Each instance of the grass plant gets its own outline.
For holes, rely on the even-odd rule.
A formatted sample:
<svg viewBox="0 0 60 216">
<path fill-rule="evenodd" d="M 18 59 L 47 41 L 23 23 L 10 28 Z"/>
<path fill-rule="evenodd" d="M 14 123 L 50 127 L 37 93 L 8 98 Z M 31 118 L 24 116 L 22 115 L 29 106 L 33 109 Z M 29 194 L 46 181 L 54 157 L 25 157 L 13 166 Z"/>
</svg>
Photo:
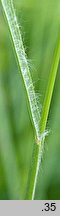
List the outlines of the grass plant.
<svg viewBox="0 0 60 216">
<path fill-rule="evenodd" d="M 27 58 L 24 47 L 22 39 L 21 32 L 19 27 L 12 0 L 1 0 L 2 5 L 3 9 L 4 10 L 11 36 L 14 47 L 15 52 L 22 76 L 23 81 L 25 86 L 25 88 L 27 95 L 29 103 L 32 119 L 34 130 L 35 128 L 35 140 L 33 152 L 32 157 L 30 170 L 28 178 L 28 182 L 25 199 L 30 200 L 30 199 L 33 200 L 34 198 L 37 180 L 38 172 L 41 165 L 41 160 L 43 153 L 45 136 L 48 134 L 48 130 L 46 130 L 46 126 L 49 112 L 52 96 L 54 88 L 55 81 L 58 69 L 59 62 L 60 56 L 60 31 L 56 42 L 56 46 L 54 50 L 54 55 L 52 61 L 51 69 L 49 74 L 48 81 L 47 90 L 46 88 L 44 103 L 43 102 L 42 113 L 39 109 L 37 101 L 33 83 L 29 67 Z"/>
</svg>

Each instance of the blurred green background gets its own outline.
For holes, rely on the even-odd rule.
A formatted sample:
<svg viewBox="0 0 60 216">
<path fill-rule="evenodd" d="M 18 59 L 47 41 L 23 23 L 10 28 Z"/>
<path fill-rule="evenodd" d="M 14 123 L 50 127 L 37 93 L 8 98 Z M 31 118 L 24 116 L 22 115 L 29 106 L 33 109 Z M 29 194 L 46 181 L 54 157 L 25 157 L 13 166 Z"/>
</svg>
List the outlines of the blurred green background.
<svg viewBox="0 0 60 216">
<path fill-rule="evenodd" d="M 18 68 L 16 58 L 14 52 L 12 43 L 10 35 L 4 15 L 2 7 L 0 1 L 0 200 L 11 199 L 24 199 L 25 197 L 27 183 L 30 163 L 31 161 L 32 150 L 35 139 L 35 133 L 33 129 L 33 125 L 32 121 L 28 102 L 22 78 Z M 20 23 L 23 40 L 29 62 L 30 69 L 36 92 L 38 96 L 38 103 L 43 105 L 49 74 L 50 69 L 53 57 L 54 49 L 56 41 L 60 27 L 60 0 L 18 0 L 20 1 L 14 0 L 14 4 L 19 23 Z M 47 127 L 50 131 L 49 135 L 45 141 L 45 148 L 43 157 L 41 167 L 39 171 L 38 179 L 36 188 L 35 199 L 60 199 L 60 64 L 59 66 L 57 76 L 50 109 L 47 125 Z"/>
</svg>

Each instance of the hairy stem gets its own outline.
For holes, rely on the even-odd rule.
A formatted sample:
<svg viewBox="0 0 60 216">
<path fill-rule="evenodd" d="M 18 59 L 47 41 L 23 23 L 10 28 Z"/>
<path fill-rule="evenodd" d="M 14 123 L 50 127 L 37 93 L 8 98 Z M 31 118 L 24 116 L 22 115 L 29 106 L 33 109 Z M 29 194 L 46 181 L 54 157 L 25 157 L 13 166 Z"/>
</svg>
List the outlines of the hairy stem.
<svg viewBox="0 0 60 216">
<path fill-rule="evenodd" d="M 45 135 L 46 135 L 45 130 L 48 116 L 51 100 L 55 82 L 57 71 L 60 55 L 60 36 L 57 43 L 56 48 L 54 55 L 52 67 L 50 73 L 49 79 L 48 81 L 48 85 L 47 89 L 44 103 L 43 108 L 42 114 L 41 121 L 40 120 L 40 114 L 37 103 L 33 84 L 30 73 L 28 65 L 28 63 L 24 48 L 23 44 L 20 30 L 18 24 L 17 19 L 15 13 L 14 6 L 13 8 L 12 0 L 1 0 L 2 4 L 7 20 L 8 24 L 15 50 L 17 58 L 22 75 L 24 83 L 28 98 L 31 112 L 32 118 L 34 125 L 36 136 L 36 144 L 34 144 L 33 154 L 32 159 L 32 163 L 30 169 L 29 179 L 28 184 L 26 196 L 26 199 L 34 199 L 35 191 L 37 180 L 38 173 L 39 167 L 41 163 L 41 160 L 43 152 L 43 147 Z M 38 123 L 40 122 L 40 124 Z"/>
<path fill-rule="evenodd" d="M 15 12 L 13 5 L 12 0 L 1 0 L 2 4 L 7 20 L 9 28 L 12 38 L 12 39 L 14 46 L 18 62 L 20 68 L 24 83 L 28 98 L 31 112 L 33 122 L 36 133 L 36 135 L 38 139 L 40 138 L 39 123 L 40 117 L 40 113 L 39 111 L 37 102 L 35 93 L 33 83 L 31 77 L 30 71 L 29 70 L 28 63 L 25 51 L 23 44 L 23 43 L 22 39 L 21 34 L 17 20 Z"/>
</svg>

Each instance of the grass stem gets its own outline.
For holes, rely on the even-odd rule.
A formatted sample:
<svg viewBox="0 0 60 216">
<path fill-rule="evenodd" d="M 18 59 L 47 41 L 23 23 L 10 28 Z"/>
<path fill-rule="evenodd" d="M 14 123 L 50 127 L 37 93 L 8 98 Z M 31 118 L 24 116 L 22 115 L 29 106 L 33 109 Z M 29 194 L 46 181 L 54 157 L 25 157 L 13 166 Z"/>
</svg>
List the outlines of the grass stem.
<svg viewBox="0 0 60 216">
<path fill-rule="evenodd" d="M 44 101 L 42 113 L 41 117 L 40 126 L 40 133 L 42 138 L 40 143 L 39 144 L 39 145 L 34 144 L 35 148 L 34 146 L 32 158 L 32 164 L 30 169 L 30 173 L 29 177 L 28 186 L 26 197 L 26 199 L 31 199 L 33 200 L 35 195 L 35 191 L 37 182 L 37 179 L 39 168 L 41 164 L 42 154 L 43 156 L 44 142 L 45 137 L 44 134 L 46 129 L 46 125 L 48 117 L 51 101 L 54 88 L 55 79 L 56 79 L 57 72 L 60 56 L 60 34 L 59 34 L 56 44 L 56 46 L 54 52 L 52 64 L 50 72 L 49 77 L 48 83 L 45 95 L 45 99 Z"/>
</svg>

